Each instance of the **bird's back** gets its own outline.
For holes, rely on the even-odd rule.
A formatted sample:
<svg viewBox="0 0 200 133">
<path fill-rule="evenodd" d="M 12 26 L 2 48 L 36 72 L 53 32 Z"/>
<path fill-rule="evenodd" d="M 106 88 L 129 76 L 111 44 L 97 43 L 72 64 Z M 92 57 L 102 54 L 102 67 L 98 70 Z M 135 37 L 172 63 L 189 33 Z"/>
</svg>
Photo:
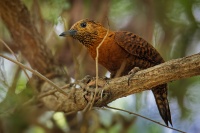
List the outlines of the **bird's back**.
<svg viewBox="0 0 200 133">
<path fill-rule="evenodd" d="M 128 53 L 130 54 L 128 58 L 126 59 L 127 61 L 126 67 L 122 73 L 124 74 L 128 74 L 129 71 L 135 67 L 139 67 L 140 69 L 144 69 L 163 63 L 164 61 L 163 59 L 157 50 L 150 44 L 142 38 L 130 32 L 115 32 L 115 39 L 114 39 L 117 45 L 118 45 Z M 166 125 L 168 125 L 168 121 L 172 126 L 171 115 L 169 105 L 167 98 L 167 84 L 163 84 L 152 88 L 151 88 L 154 95 L 157 106 L 160 114 Z"/>
</svg>

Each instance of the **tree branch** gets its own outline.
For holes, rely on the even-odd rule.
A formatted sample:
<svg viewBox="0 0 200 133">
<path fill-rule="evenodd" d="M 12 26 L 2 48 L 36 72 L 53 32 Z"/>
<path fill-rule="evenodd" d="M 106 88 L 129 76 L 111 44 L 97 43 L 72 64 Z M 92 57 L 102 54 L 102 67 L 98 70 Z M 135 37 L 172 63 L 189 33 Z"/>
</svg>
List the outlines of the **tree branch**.
<svg viewBox="0 0 200 133">
<path fill-rule="evenodd" d="M 102 107 L 115 100 L 119 98 L 127 96 L 132 94 L 137 93 L 144 91 L 161 84 L 173 81 L 198 75 L 200 75 L 200 53 L 194 55 L 182 58 L 169 61 L 151 68 L 147 69 L 137 72 L 134 76 L 130 81 L 130 85 L 128 87 L 127 79 L 128 81 L 129 75 L 113 79 L 107 80 L 106 83 L 103 88 L 104 92 L 103 93 L 104 97 L 96 102 L 95 101 L 94 106 Z M 71 87 L 69 87 L 65 89 L 65 90 L 68 95 L 69 96 L 66 96 L 58 92 L 56 92 L 47 96 L 42 98 L 42 100 L 47 107 L 52 110 L 55 110 L 67 112 L 79 111 L 85 108 L 87 104 L 87 100 L 83 97 L 86 93 L 90 94 L 84 88 L 82 89 L 76 89 L 73 92 Z M 53 89 L 54 88 L 45 83 L 43 87 L 42 86 L 43 93 L 47 93 Z M 92 80 L 91 82 L 86 85 L 87 88 L 90 83 L 90 85 L 96 80 Z M 79 84 L 77 84 L 81 86 L 83 85 Z M 95 87 L 95 83 L 93 84 Z"/>
<path fill-rule="evenodd" d="M 50 50 L 45 43 L 44 40 L 35 27 L 32 21 L 31 22 L 30 14 L 28 10 L 24 4 L 19 0 L 13 0 L 12 2 L 8 0 L 1 0 L 0 3 L 0 16 L 4 22 L 10 32 L 11 35 L 14 41 L 14 44 L 18 47 L 22 54 L 28 61 L 30 63 L 31 67 L 35 69 L 41 73 L 45 75 L 51 72 L 55 75 L 59 72 L 56 72 L 60 69 L 57 62 L 55 61 L 53 56 Z"/>
</svg>

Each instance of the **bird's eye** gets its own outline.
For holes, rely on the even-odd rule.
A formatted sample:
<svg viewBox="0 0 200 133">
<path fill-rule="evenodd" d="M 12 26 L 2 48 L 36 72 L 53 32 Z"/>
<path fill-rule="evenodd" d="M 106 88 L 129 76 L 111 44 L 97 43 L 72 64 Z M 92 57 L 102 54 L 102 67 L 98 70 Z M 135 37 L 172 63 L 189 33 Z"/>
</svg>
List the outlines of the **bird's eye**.
<svg viewBox="0 0 200 133">
<path fill-rule="evenodd" d="M 86 22 L 83 22 L 79 25 L 84 28 L 87 26 Z"/>
</svg>

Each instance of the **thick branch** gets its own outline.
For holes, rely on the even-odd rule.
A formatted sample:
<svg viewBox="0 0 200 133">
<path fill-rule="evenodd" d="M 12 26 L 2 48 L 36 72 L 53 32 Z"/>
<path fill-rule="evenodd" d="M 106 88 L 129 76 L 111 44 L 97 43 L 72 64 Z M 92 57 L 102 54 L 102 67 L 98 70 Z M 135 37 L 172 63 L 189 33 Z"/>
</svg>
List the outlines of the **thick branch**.
<svg viewBox="0 0 200 133">
<path fill-rule="evenodd" d="M 105 92 L 109 93 L 109 98 L 105 98 L 103 97 L 102 101 L 98 101 L 93 105 L 99 107 L 104 106 L 109 103 L 115 100 L 116 99 L 127 96 L 131 94 L 132 94 L 144 91 L 161 84 L 180 79 L 187 78 L 198 75 L 200 75 L 200 53 L 198 53 L 198 54 L 182 58 L 169 61 L 151 68 L 137 72 L 134 76 L 130 81 L 129 87 L 127 81 L 129 77 L 130 76 L 126 76 L 109 80 L 107 84 L 103 88 Z M 84 89 L 76 89 L 75 93 L 72 90 L 70 94 L 70 88 L 68 88 L 65 90 L 68 95 L 69 96 L 64 96 L 64 95 L 58 92 L 54 93 L 54 95 L 50 95 L 43 98 L 43 102 L 47 105 L 46 106 L 53 110 L 66 111 L 64 112 L 78 111 L 82 110 L 86 106 L 87 102 L 84 97 Z M 44 85 L 42 90 L 50 91 L 49 86 Z"/>
<path fill-rule="evenodd" d="M 43 38 L 42 37 L 38 32 L 32 22 L 30 16 L 29 12 L 25 5 L 19 0 L 15 0 L 11 1 L 9 0 L 1 0 L 0 3 L 0 16 L 9 30 L 14 41 L 14 42 L 19 49 L 22 53 L 22 54 L 28 61 L 33 69 L 35 69 L 41 73 L 46 74 L 50 72 L 55 69 L 56 64 L 51 52 L 46 45 Z"/>
</svg>

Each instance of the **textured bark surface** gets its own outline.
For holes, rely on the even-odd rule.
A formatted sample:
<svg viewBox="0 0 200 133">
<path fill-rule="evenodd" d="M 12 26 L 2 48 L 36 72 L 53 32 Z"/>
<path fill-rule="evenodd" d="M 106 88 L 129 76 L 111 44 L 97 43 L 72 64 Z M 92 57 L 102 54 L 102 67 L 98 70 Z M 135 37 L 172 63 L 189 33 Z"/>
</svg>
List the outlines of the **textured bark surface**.
<svg viewBox="0 0 200 133">
<path fill-rule="evenodd" d="M 0 3 L 0 15 L 5 24 L 10 32 L 13 39 L 17 47 L 18 47 L 22 54 L 28 61 L 33 69 L 35 69 L 41 73 L 45 75 L 50 72 L 52 73 L 55 69 L 55 65 L 58 68 L 50 50 L 49 50 L 42 37 L 36 29 L 31 20 L 29 12 L 25 5 L 19 0 L 14 0 L 11 2 L 8 0 L 1 0 Z"/>
<path fill-rule="evenodd" d="M 173 81 L 180 79 L 187 78 L 198 75 L 200 75 L 200 53 L 198 54 L 187 57 L 182 58 L 169 61 L 151 68 L 137 72 L 134 76 L 130 81 L 129 87 L 127 82 L 130 75 L 121 77 L 109 80 L 107 82 L 103 88 L 105 93 L 109 95 L 95 103 L 94 106 L 102 107 L 115 100 L 119 98 L 127 96 L 132 94 L 137 93 L 144 91 L 161 84 Z M 62 94 L 58 92 L 54 93 L 54 95 L 50 95 L 44 98 L 43 97 L 43 101 L 49 109 L 62 111 L 66 112 L 77 111 L 83 110 L 87 103 L 87 102 L 84 97 L 85 92 L 84 89 L 76 89 L 76 91 L 71 91 L 69 86 L 69 88 L 65 90 L 67 91 L 65 92 L 70 95 L 69 96 L 65 96 Z M 43 85 L 43 90 L 48 90 L 46 89 L 51 87 L 44 86 Z"/>
</svg>

